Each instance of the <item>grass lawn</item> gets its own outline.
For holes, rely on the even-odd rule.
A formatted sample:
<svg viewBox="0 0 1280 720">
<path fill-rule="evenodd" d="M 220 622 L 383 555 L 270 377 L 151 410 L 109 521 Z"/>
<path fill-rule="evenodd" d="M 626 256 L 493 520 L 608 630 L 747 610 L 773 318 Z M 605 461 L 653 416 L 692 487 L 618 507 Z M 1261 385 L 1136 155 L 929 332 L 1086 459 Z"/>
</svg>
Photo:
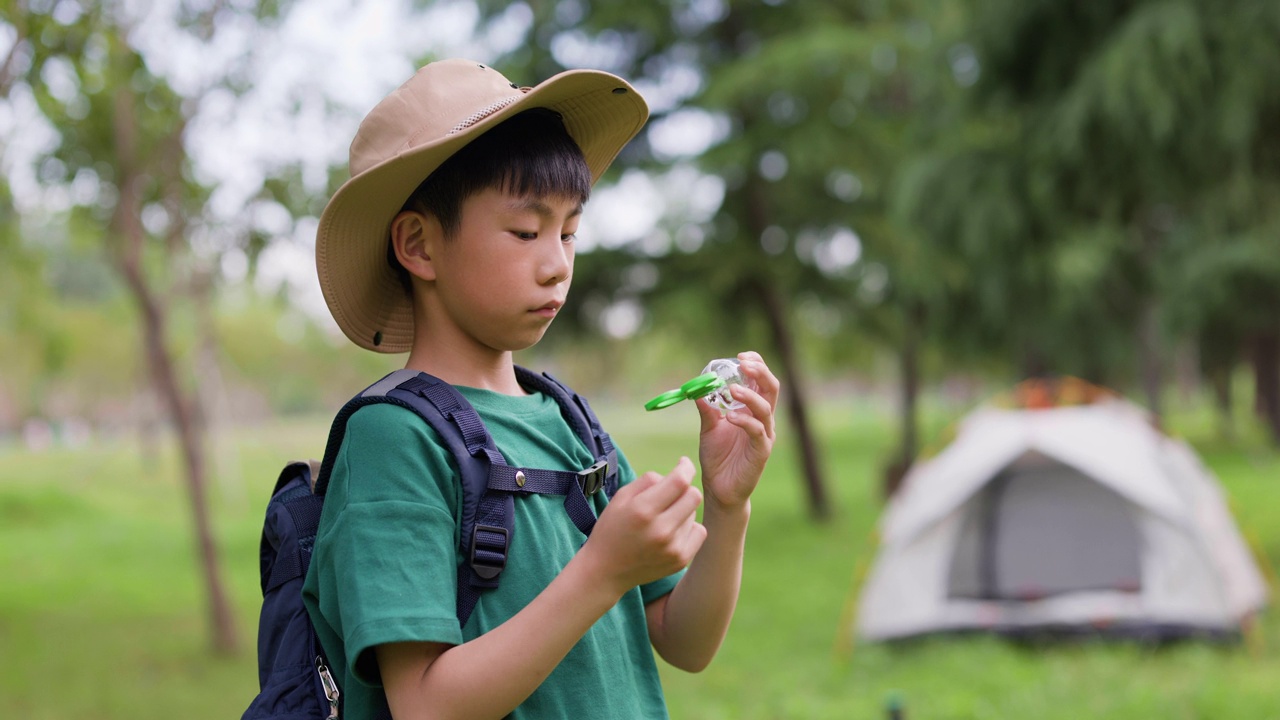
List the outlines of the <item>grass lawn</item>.
<svg viewBox="0 0 1280 720">
<path fill-rule="evenodd" d="M 1280 718 L 1280 613 L 1267 613 L 1250 642 L 1227 647 L 1187 643 L 1161 649 L 1132 644 L 1083 643 L 1029 647 L 981 637 L 935 639 L 888 647 L 844 642 L 840 634 L 854 580 L 871 557 L 879 474 L 892 440 L 890 418 L 876 412 L 828 407 L 820 416 L 836 516 L 820 527 L 806 518 L 791 444 L 781 443 L 755 500 L 741 601 L 729 638 L 713 666 L 697 676 L 662 668 L 673 718 L 876 718 L 892 696 L 902 699 L 909 718 Z M 254 647 L 258 605 L 257 546 L 266 495 L 283 460 L 321 454 L 327 419 L 232 431 L 216 441 L 218 460 L 212 491 L 224 573 L 238 616 L 243 652 L 233 659 L 208 654 L 202 591 L 194 564 L 188 505 L 175 454 L 168 448 L 146 461 L 133 439 L 79 449 L 31 453 L 7 446 L 0 451 L 0 716 L 24 718 L 237 718 L 256 690 Z M 1280 457 L 1255 439 L 1230 444 L 1214 442 L 1196 415 L 1173 426 L 1186 429 L 1229 492 L 1241 526 L 1269 558 L 1280 559 Z M 602 408 L 606 424 L 639 469 L 668 469 L 680 454 L 696 455 L 696 417 L 690 406 L 647 415 L 630 408 Z"/>
</svg>

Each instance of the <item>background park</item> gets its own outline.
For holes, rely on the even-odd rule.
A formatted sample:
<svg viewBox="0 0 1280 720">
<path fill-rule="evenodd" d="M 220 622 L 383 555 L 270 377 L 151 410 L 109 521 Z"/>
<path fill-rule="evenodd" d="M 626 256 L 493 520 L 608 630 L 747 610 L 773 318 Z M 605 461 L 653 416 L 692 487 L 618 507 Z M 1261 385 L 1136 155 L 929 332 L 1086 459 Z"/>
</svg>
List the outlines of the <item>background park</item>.
<svg viewBox="0 0 1280 720">
<path fill-rule="evenodd" d="M 756 499 L 738 616 L 719 658 L 698 676 L 662 668 L 673 718 L 872 718 L 899 704 L 910 718 L 1280 718 L 1280 616 L 1265 611 L 1231 643 L 1013 642 L 979 634 L 882 645 L 857 641 L 850 627 L 886 497 L 916 458 L 937 453 L 965 413 L 1026 378 L 1075 376 L 1127 395 L 1172 435 L 1189 441 L 1218 480 L 1273 592 L 1280 547 L 1280 35 L 1280 4 L 1269 0 L 962 0 L 725 0 L 357 3 L 349 0 L 2 0 L 0 25 L 0 715 L 28 718 L 237 718 L 257 690 L 258 542 L 267 495 L 284 461 L 321 455 L 330 418 L 343 401 L 401 361 L 355 349 L 326 316 L 313 272 L 314 225 L 325 200 L 346 177 L 346 143 L 371 105 L 431 58 L 470 56 L 526 86 L 572 66 L 605 69 L 631 80 L 651 104 L 652 120 L 598 187 L 584 219 L 571 302 L 544 342 L 517 361 L 551 371 L 586 393 L 636 467 L 660 469 L 697 450 L 693 407 L 645 413 L 642 402 L 694 375 L 708 359 L 758 348 L 784 382 L 777 450 Z"/>
</svg>

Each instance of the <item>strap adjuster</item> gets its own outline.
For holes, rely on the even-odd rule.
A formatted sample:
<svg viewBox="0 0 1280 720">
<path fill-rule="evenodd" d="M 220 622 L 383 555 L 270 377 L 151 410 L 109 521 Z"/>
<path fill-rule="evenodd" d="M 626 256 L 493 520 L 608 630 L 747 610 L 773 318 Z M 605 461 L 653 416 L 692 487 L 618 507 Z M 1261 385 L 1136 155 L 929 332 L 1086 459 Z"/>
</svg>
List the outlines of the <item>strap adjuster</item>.
<svg viewBox="0 0 1280 720">
<path fill-rule="evenodd" d="M 607 459 L 601 459 L 591 466 L 584 470 L 577 472 L 578 478 L 578 482 L 582 487 L 584 495 L 590 496 L 602 489 L 604 485 L 609 469 L 609 464 Z"/>
<path fill-rule="evenodd" d="M 505 567 L 509 537 L 509 533 L 506 527 L 476 524 L 473 529 L 471 544 L 470 565 L 479 577 L 487 580 L 496 577 Z"/>
</svg>

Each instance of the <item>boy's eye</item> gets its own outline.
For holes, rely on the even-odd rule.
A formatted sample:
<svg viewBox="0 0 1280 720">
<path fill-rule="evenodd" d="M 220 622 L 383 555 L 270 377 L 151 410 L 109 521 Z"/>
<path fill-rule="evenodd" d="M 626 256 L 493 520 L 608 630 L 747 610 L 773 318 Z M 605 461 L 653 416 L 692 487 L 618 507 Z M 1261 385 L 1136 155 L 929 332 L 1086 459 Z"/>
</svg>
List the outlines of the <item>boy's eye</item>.
<svg viewBox="0 0 1280 720">
<path fill-rule="evenodd" d="M 561 237 L 562 242 L 567 243 L 573 242 L 576 238 L 576 233 L 571 233 L 567 234 L 562 234 Z"/>
<path fill-rule="evenodd" d="M 523 240 L 536 240 L 538 236 L 538 232 L 513 231 L 515 235 L 519 238 Z"/>
</svg>

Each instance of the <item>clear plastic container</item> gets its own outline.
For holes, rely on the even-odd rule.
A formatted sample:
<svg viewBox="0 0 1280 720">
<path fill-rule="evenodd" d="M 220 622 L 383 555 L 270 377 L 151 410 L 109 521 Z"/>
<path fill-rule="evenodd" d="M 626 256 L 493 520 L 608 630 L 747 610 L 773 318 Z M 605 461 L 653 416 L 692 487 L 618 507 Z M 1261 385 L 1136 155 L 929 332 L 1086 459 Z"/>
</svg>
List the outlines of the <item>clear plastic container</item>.
<svg viewBox="0 0 1280 720">
<path fill-rule="evenodd" d="M 703 370 L 703 374 L 714 373 L 724 381 L 724 385 L 705 396 L 706 400 L 714 407 L 718 408 L 723 413 L 727 413 L 733 410 L 745 407 L 744 404 L 734 399 L 730 393 L 730 386 L 736 384 L 741 384 L 755 390 L 755 384 L 742 374 L 740 361 L 735 358 L 720 358 L 711 361 Z"/>
</svg>

